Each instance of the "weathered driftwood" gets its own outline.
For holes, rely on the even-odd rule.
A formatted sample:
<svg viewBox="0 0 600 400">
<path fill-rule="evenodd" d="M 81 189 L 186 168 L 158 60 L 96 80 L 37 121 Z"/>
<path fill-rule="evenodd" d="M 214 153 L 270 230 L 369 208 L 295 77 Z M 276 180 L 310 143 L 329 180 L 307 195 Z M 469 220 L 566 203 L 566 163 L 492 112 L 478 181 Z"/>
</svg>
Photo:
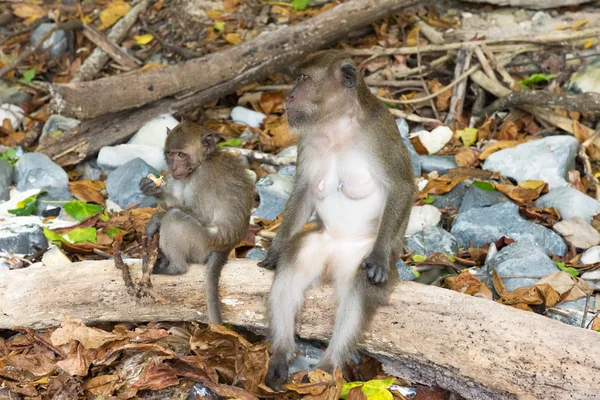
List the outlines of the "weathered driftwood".
<svg viewBox="0 0 600 400">
<path fill-rule="evenodd" d="M 383 361 L 386 370 L 413 381 L 444 387 L 471 399 L 593 399 L 600 393 L 600 335 L 595 332 L 573 327 L 551 319 L 452 291 L 403 281 L 395 290 L 388 306 L 381 308 L 375 316 L 364 342 L 365 349 Z M 205 298 L 203 292 L 205 267 L 193 264 L 183 276 L 153 276 L 153 288 L 169 300 L 169 304 L 158 304 L 150 299 L 139 299 L 128 294 L 120 272 L 111 261 L 92 261 L 62 266 L 16 270 L 0 275 L 0 329 L 16 325 L 38 328 L 57 326 L 64 315 L 80 319 L 89 324 L 105 321 L 207 321 Z M 231 260 L 224 269 L 221 281 L 221 293 L 225 321 L 261 333 L 266 332 L 265 303 L 273 272 L 258 268 L 253 261 Z M 331 287 L 311 289 L 297 325 L 298 334 L 304 338 L 326 340 L 330 337 L 335 305 Z M 140 262 L 131 267 L 134 281 L 139 281 L 141 274 Z"/>
<path fill-rule="evenodd" d="M 583 113 L 596 113 L 600 112 L 600 94 L 592 92 L 577 94 L 557 93 L 541 90 L 524 90 L 522 91 L 515 91 L 496 100 L 482 111 L 482 115 L 490 115 L 496 111 L 526 105 L 535 105 L 552 109 L 556 108 L 571 111 L 577 111 Z"/>
<path fill-rule="evenodd" d="M 464 1 L 474 3 L 482 3 L 500 6 L 508 6 L 520 8 L 537 9 L 545 9 L 572 6 L 591 2 L 594 0 L 462 0 Z"/>
<path fill-rule="evenodd" d="M 258 75 L 283 69 L 309 53 L 341 39 L 351 32 L 378 20 L 385 15 L 417 2 L 413 0 L 358 0 L 344 3 L 315 17 L 298 24 L 260 35 L 253 39 L 236 46 L 195 59 L 160 69 L 108 77 L 93 81 L 52 85 L 51 90 L 53 97 L 52 105 L 56 111 L 64 115 L 82 119 L 95 117 L 141 106 L 165 97 L 188 91 L 197 92 L 227 81 L 247 71 L 254 71 Z"/>
</svg>

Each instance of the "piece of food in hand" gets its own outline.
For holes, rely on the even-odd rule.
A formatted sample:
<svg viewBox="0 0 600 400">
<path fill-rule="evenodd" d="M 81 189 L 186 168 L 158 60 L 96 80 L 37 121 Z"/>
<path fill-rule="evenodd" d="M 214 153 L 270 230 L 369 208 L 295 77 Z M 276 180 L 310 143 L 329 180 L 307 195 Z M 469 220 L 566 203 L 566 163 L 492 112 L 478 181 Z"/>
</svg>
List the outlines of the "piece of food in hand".
<svg viewBox="0 0 600 400">
<path fill-rule="evenodd" d="M 147 175 L 147 179 L 148 178 L 154 182 L 157 187 L 162 187 L 160 186 L 166 185 L 166 183 L 163 178 L 164 178 L 164 175 L 158 175 L 154 174 L 150 173 L 152 174 Z"/>
</svg>

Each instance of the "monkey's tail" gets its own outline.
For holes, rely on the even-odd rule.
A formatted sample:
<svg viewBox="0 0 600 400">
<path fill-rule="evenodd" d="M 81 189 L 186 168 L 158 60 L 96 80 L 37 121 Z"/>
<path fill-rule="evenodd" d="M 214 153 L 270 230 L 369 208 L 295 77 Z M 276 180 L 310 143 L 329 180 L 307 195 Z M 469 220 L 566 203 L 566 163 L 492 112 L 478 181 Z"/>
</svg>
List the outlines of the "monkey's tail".
<svg viewBox="0 0 600 400">
<path fill-rule="evenodd" d="M 206 298 L 207 303 L 209 320 L 211 323 L 222 324 L 222 320 L 218 290 L 221 271 L 227 260 L 228 252 L 214 251 L 209 254 L 207 263 Z"/>
</svg>

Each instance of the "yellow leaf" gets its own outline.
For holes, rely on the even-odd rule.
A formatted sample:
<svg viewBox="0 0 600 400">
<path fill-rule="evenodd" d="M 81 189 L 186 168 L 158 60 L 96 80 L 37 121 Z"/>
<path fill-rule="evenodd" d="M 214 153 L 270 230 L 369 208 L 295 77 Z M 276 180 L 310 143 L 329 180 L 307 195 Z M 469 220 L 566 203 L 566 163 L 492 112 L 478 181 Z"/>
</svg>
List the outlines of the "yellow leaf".
<svg viewBox="0 0 600 400">
<path fill-rule="evenodd" d="M 214 10 L 209 10 L 205 11 L 206 15 L 211 19 L 214 20 L 220 17 L 222 13 L 222 11 L 213 9 Z"/>
<path fill-rule="evenodd" d="M 145 65 L 138 70 L 141 72 L 143 72 L 156 69 L 165 68 L 163 67 L 167 66 L 161 63 L 153 62 Z"/>
<path fill-rule="evenodd" d="M 225 36 L 225 40 L 230 43 L 236 45 L 241 43 L 242 41 L 241 36 L 237 33 L 230 33 L 226 35 Z"/>
<path fill-rule="evenodd" d="M 406 46 L 416 46 L 417 44 L 417 38 L 419 34 L 420 30 L 419 26 L 416 26 L 410 30 L 407 35 L 406 40 Z"/>
<path fill-rule="evenodd" d="M 586 49 L 590 48 L 593 44 L 594 42 L 593 38 L 588 38 L 590 39 L 587 39 L 584 45 L 585 50 Z"/>
<path fill-rule="evenodd" d="M 528 181 L 523 181 L 518 183 L 518 186 L 528 189 L 536 189 L 545 184 L 545 182 L 540 180 L 526 180 Z"/>
<path fill-rule="evenodd" d="M 584 19 L 584 20 L 579 21 L 571 26 L 571 29 L 576 30 L 587 24 L 589 21 L 588 19 Z"/>
<path fill-rule="evenodd" d="M 225 29 L 225 22 L 219 21 L 215 21 L 214 25 L 214 29 L 220 32 L 223 32 Z"/>
<path fill-rule="evenodd" d="M 457 133 L 458 133 L 463 143 L 466 147 L 468 147 L 472 145 L 477 141 L 478 137 L 478 129 L 474 128 L 466 128 L 466 129 L 458 131 Z"/>
<path fill-rule="evenodd" d="M 81 18 L 82 22 L 84 22 L 88 24 L 90 24 L 94 21 L 93 20 L 91 16 L 85 16 Z"/>
<path fill-rule="evenodd" d="M 563 25 L 555 27 L 555 30 L 563 30 L 570 29 L 570 26 L 561 26 Z"/>
<path fill-rule="evenodd" d="M 130 11 L 131 7 L 129 4 L 121 0 L 117 0 L 109 4 L 100 14 L 100 24 L 98 28 L 102 30 L 107 28 L 111 26 L 124 16 Z"/>
<path fill-rule="evenodd" d="M 32 21 L 38 19 L 46 14 L 43 8 L 37 5 L 24 3 L 17 3 L 12 6 L 14 15 L 22 19 L 27 19 L 28 21 Z"/>
<path fill-rule="evenodd" d="M 135 35 L 134 38 L 135 39 L 137 44 L 140 45 L 145 45 L 149 43 L 154 39 L 153 35 L 148 33 L 149 34 L 139 35 Z"/>
</svg>

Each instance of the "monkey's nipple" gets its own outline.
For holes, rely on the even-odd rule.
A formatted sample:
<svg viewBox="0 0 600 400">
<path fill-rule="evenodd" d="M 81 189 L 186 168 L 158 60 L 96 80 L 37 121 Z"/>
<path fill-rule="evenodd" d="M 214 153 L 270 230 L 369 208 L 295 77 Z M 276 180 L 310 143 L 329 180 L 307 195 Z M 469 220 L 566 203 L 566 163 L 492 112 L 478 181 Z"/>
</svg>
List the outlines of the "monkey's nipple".
<svg viewBox="0 0 600 400">
<path fill-rule="evenodd" d="M 321 180 L 318 185 L 318 187 L 319 191 L 323 191 L 324 189 L 324 180 Z"/>
</svg>

